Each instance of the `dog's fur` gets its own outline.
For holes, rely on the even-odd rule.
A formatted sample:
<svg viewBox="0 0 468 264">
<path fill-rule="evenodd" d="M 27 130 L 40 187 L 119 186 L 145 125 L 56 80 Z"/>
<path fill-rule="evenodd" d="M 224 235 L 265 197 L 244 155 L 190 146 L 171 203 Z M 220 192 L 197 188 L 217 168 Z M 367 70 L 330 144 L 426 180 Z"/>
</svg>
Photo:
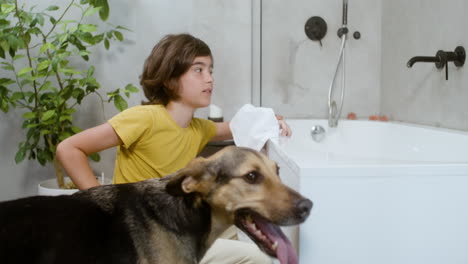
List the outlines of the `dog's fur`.
<svg viewBox="0 0 468 264">
<path fill-rule="evenodd" d="M 263 154 L 246 148 L 228 147 L 208 158 L 196 158 L 183 169 L 162 179 L 152 179 L 137 183 L 102 186 L 79 192 L 73 195 L 52 197 L 40 196 L 26 198 L 0 203 L 0 263 L 5 264 L 15 263 L 44 264 L 132 263 L 147 264 L 187 264 L 198 263 L 208 248 L 221 233 L 231 225 L 235 224 L 247 231 L 245 225 L 247 215 L 280 225 L 288 225 L 302 223 L 308 216 L 312 203 L 280 182 L 277 165 Z M 262 243 L 252 235 L 256 243 L 270 255 L 274 255 L 268 244 Z"/>
</svg>

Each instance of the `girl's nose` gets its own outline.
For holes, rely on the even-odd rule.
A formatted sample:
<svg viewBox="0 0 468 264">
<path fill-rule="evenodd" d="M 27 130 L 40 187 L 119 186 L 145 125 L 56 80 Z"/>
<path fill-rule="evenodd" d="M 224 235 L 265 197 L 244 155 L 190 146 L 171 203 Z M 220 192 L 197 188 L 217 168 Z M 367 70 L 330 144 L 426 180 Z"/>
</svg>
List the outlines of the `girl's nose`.
<svg viewBox="0 0 468 264">
<path fill-rule="evenodd" d="M 213 74 L 209 72 L 206 77 L 206 81 L 209 82 L 214 82 Z"/>
</svg>

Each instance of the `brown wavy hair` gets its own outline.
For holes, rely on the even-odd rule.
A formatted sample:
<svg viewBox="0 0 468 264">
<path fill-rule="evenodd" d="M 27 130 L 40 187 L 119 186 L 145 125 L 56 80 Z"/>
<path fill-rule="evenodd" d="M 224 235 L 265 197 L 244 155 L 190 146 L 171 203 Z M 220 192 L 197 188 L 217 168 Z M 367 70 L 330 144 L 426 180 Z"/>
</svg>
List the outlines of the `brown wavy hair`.
<svg viewBox="0 0 468 264">
<path fill-rule="evenodd" d="M 205 42 L 188 34 L 171 34 L 164 37 L 156 44 L 151 53 L 146 60 L 143 68 L 143 72 L 140 77 L 140 85 L 143 87 L 144 93 L 148 101 L 142 101 L 142 104 L 161 104 L 165 106 L 171 101 L 179 99 L 178 90 L 178 80 L 191 66 L 195 58 L 201 56 L 208 56 L 212 57 L 211 50 Z"/>
</svg>

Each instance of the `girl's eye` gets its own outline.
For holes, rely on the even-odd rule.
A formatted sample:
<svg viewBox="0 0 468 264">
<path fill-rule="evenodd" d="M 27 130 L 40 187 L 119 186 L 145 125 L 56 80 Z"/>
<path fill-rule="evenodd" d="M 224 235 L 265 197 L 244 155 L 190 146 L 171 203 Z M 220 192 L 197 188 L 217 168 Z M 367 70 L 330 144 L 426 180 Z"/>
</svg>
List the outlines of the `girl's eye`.
<svg viewBox="0 0 468 264">
<path fill-rule="evenodd" d="M 197 68 L 196 67 L 195 72 L 199 73 L 203 71 L 202 70 L 201 68 Z"/>
</svg>

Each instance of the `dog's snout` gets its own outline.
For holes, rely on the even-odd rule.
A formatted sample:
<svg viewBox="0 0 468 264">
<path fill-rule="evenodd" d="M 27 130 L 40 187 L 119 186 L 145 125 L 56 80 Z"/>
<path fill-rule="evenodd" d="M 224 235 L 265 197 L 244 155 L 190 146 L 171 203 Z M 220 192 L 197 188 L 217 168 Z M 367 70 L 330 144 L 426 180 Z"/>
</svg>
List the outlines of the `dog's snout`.
<svg viewBox="0 0 468 264">
<path fill-rule="evenodd" d="M 309 215 L 311 209 L 313 205 L 312 201 L 308 199 L 302 199 L 297 202 L 296 206 L 298 214 L 302 221 L 306 219 Z"/>
</svg>

